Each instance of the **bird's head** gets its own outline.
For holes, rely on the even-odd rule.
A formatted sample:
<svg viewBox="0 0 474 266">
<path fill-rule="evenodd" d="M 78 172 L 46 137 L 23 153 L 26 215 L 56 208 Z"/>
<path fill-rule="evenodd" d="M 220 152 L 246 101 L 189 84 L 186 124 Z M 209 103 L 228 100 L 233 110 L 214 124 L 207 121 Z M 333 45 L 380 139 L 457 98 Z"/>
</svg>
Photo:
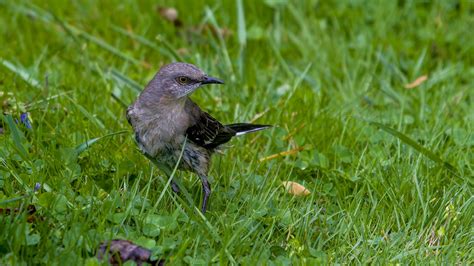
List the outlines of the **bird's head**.
<svg viewBox="0 0 474 266">
<path fill-rule="evenodd" d="M 173 63 L 163 66 L 158 72 L 148 86 L 164 94 L 178 99 L 187 96 L 201 86 L 207 84 L 224 84 L 222 80 L 209 76 L 201 70 L 192 64 L 177 62 L 178 63 Z"/>
</svg>

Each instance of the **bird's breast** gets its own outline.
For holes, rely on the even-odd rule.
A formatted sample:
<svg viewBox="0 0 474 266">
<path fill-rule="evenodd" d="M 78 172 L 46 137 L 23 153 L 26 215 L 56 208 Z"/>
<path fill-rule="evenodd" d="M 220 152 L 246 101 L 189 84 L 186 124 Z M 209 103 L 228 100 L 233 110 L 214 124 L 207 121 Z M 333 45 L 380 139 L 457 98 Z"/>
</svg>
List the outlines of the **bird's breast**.
<svg viewBox="0 0 474 266">
<path fill-rule="evenodd" d="M 135 132 L 135 137 L 140 149 L 149 156 L 154 157 L 158 156 L 161 154 L 166 154 L 169 150 L 180 149 L 184 141 L 188 120 L 187 116 L 183 116 L 183 112 L 176 108 L 170 108 L 163 112 L 143 112 L 143 110 L 135 110 L 132 115 L 128 114 L 131 118 L 130 120 Z"/>
</svg>

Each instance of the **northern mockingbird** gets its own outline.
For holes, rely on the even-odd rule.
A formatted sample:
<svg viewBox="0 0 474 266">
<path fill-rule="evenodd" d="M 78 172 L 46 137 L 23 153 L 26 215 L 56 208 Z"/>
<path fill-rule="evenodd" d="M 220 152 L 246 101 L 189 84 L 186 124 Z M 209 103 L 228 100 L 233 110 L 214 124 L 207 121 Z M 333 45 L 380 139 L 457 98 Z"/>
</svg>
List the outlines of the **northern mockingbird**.
<svg viewBox="0 0 474 266">
<path fill-rule="evenodd" d="M 127 110 L 127 118 L 134 130 L 136 142 L 143 153 L 166 174 L 170 176 L 182 153 L 182 157 L 177 169 L 195 172 L 202 182 L 203 192 L 202 213 L 205 213 L 211 190 L 207 177 L 210 166 L 211 156 L 223 144 L 227 142 L 233 137 L 260 130 L 270 127 L 269 125 L 261 125 L 242 123 L 224 125 L 202 110 L 187 96 L 204 84 L 223 84 L 222 80 L 208 76 L 194 65 L 186 63 L 172 63 L 162 67 L 141 93 L 138 98 Z M 171 186 L 174 192 L 179 192 L 179 188 L 173 179 Z"/>
</svg>

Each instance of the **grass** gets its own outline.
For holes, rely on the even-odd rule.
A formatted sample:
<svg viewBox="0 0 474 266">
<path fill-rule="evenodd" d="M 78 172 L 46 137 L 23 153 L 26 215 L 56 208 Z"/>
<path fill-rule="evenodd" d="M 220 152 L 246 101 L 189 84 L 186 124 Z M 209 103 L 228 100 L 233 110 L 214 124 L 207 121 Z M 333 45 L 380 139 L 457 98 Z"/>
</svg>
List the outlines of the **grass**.
<svg viewBox="0 0 474 266">
<path fill-rule="evenodd" d="M 183 25 L 179 27 L 159 16 L 155 1 L 1 1 L 0 5 L 0 100 L 3 110 L 0 140 L 0 208 L 13 210 L 11 215 L 0 214 L 0 264 L 22 265 L 41 264 L 97 265 L 96 250 L 102 241 L 116 238 L 127 239 L 151 249 L 155 257 L 162 257 L 172 264 L 265 264 L 270 265 L 343 263 L 412 264 L 417 263 L 474 264 L 473 234 L 474 96 L 474 40 L 469 33 L 474 25 L 472 1 L 263 1 L 252 4 L 248 1 L 162 1 L 161 6 L 174 6 Z M 123 112 L 161 65 L 176 60 L 189 62 L 226 81 L 226 85 L 202 88 L 191 97 L 223 122 L 252 121 L 277 125 L 274 129 L 235 139 L 224 155 L 215 156 L 210 178 L 213 192 L 210 201 L 210 210 L 204 217 L 198 212 L 201 196 L 200 180 L 191 174 L 177 173 L 186 191 L 180 198 L 166 188 L 167 179 L 137 150 Z M 286 193 L 280 184 L 284 181 L 296 181 L 311 191 L 310 196 L 298 197 Z M 423 75 L 429 75 L 425 82 L 409 90 L 404 86 Z M 31 130 L 20 121 L 20 113 L 29 112 Z M 31 203 L 36 207 L 32 222 L 25 210 Z M 38 191 L 34 189 L 36 182 L 42 185 Z"/>
</svg>

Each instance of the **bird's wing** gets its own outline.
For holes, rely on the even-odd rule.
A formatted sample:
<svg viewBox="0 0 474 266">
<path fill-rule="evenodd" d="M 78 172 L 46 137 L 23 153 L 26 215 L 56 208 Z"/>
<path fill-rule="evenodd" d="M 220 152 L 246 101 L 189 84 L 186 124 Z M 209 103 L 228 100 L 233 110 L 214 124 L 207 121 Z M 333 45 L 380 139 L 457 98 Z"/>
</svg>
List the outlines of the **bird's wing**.
<svg viewBox="0 0 474 266">
<path fill-rule="evenodd" d="M 195 118 L 195 123 L 187 129 L 186 133 L 189 140 L 198 145 L 208 149 L 213 149 L 224 143 L 228 142 L 232 137 L 236 135 L 236 131 L 230 128 L 223 125 L 218 121 L 207 113 L 202 111 L 200 111 Z"/>
</svg>

